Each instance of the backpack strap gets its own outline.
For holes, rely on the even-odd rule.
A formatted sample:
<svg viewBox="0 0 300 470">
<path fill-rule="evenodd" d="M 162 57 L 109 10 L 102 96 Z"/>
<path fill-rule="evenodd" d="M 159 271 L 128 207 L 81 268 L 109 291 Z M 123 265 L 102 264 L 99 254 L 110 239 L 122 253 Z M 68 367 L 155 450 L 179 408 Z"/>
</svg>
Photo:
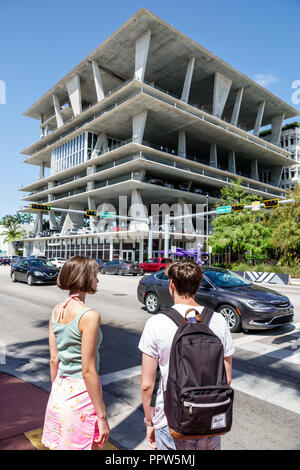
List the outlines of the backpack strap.
<svg viewBox="0 0 300 470">
<path fill-rule="evenodd" d="M 163 314 L 170 318 L 177 326 L 178 327 L 182 326 L 184 322 L 184 318 L 182 316 L 177 310 L 173 308 L 168 308 L 170 309 L 165 309 L 160 311 L 160 314 Z"/>
<path fill-rule="evenodd" d="M 163 314 L 170 318 L 177 326 L 178 327 L 182 326 L 184 322 L 184 318 L 181 316 L 179 312 L 172 308 L 168 308 L 170 309 L 165 309 L 160 311 L 160 314 Z M 161 375 L 160 369 L 158 364 L 156 373 L 156 377 L 154 386 L 151 399 L 150 405 L 151 407 L 155 407 L 155 406 L 159 384 L 160 379 Z"/>
<path fill-rule="evenodd" d="M 203 324 L 208 325 L 214 313 L 214 310 L 204 307 L 204 308 L 201 313 L 201 316 Z"/>
</svg>

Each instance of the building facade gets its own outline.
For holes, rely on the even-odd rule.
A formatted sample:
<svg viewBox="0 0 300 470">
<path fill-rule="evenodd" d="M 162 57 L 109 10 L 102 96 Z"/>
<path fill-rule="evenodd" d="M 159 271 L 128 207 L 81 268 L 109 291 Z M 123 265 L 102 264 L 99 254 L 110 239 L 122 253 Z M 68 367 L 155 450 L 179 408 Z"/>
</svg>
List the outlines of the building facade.
<svg viewBox="0 0 300 470">
<path fill-rule="evenodd" d="M 24 150 L 25 163 L 38 166 L 39 175 L 35 181 L 21 188 L 25 193 L 22 211 L 31 212 L 30 203 L 44 203 L 52 205 L 51 213 L 37 212 L 33 237 L 24 241 L 25 253 L 67 257 L 79 253 L 103 259 L 121 258 L 141 261 L 146 254 L 158 254 L 164 247 L 164 226 L 161 216 L 156 216 L 153 231 L 153 252 L 148 243 L 149 231 L 147 220 L 153 208 L 163 204 L 180 207 L 190 212 L 205 204 L 207 209 L 213 207 L 222 187 L 229 185 L 232 179 L 239 177 L 245 191 L 266 198 L 285 198 L 285 190 L 281 186 L 282 168 L 295 164 L 287 148 L 279 147 L 283 120 L 297 115 L 298 111 L 148 11 L 143 8 L 28 109 L 24 115 L 40 121 L 40 139 Z M 209 227 L 197 227 L 189 220 L 189 228 L 171 228 L 171 245 L 192 247 L 202 240 Z M 92 217 L 88 227 L 84 215 L 85 209 L 115 212 L 141 220 L 116 218 L 110 221 Z M 271 124 L 270 142 L 266 142 L 259 135 L 261 127 Z M 50 230 L 46 233 L 42 230 L 43 217 L 50 217 Z"/>
<path fill-rule="evenodd" d="M 300 123 L 294 122 L 295 123 L 290 123 L 282 128 L 281 136 L 279 145 L 282 148 L 290 152 L 291 157 L 294 161 L 294 164 L 283 168 L 282 172 L 281 177 L 280 187 L 286 190 L 293 190 L 296 184 L 300 184 Z M 267 141 L 270 142 L 270 131 L 266 131 L 260 135 Z"/>
</svg>

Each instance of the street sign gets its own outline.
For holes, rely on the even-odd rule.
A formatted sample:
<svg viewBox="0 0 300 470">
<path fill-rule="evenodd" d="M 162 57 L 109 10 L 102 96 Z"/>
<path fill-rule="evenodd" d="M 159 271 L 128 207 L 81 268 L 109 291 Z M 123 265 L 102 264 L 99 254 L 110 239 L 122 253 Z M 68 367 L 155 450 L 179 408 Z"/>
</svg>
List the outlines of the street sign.
<svg viewBox="0 0 300 470">
<path fill-rule="evenodd" d="M 258 201 L 253 201 L 252 204 L 252 211 L 255 211 L 260 210 L 260 202 Z"/>
<path fill-rule="evenodd" d="M 232 209 L 232 207 L 230 206 L 223 206 L 221 207 L 217 207 L 216 212 L 217 210 L 217 214 L 231 213 Z"/>
<path fill-rule="evenodd" d="M 51 211 L 52 207 L 51 205 L 47 205 L 35 203 L 32 203 L 30 206 L 31 209 L 36 210 L 47 211 Z"/>
<path fill-rule="evenodd" d="M 271 199 L 269 200 L 264 200 L 264 207 L 267 208 L 271 208 L 278 207 L 279 205 L 279 200 L 277 199 Z"/>
<path fill-rule="evenodd" d="M 171 253 L 176 253 L 177 249 L 177 247 L 175 246 L 171 246 Z"/>
<path fill-rule="evenodd" d="M 111 212 L 100 212 L 99 214 L 100 218 L 113 218 L 115 217 L 115 213 Z"/>
<path fill-rule="evenodd" d="M 234 212 L 245 211 L 245 205 L 243 204 L 234 204 L 236 205 L 232 205 L 232 211 Z"/>
<path fill-rule="evenodd" d="M 86 210 L 86 216 L 91 216 L 96 217 L 97 215 L 97 211 L 93 210 Z"/>
</svg>

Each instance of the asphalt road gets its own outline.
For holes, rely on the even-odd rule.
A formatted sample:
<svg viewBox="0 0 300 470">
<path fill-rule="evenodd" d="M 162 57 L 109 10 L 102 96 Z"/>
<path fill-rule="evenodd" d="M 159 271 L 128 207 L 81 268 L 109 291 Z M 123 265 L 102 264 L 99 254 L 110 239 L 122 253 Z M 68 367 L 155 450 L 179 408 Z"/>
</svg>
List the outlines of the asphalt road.
<svg viewBox="0 0 300 470">
<path fill-rule="evenodd" d="M 237 333 L 233 335 L 236 349 L 233 360 L 233 386 L 235 390 L 234 423 L 231 432 L 224 436 L 222 445 L 223 449 L 300 449 L 300 408 L 299 404 L 300 332 L 300 287 L 281 287 L 275 289 L 288 295 L 295 307 L 295 319 L 294 324 L 266 332 Z M 143 421 L 140 392 L 140 376 L 141 354 L 137 348 L 140 336 L 146 321 L 150 316 L 136 298 L 136 290 L 140 277 L 120 277 L 112 275 L 99 275 L 99 291 L 93 296 L 87 296 L 87 303 L 101 313 L 103 334 L 104 338 L 100 350 L 101 360 L 100 371 L 111 428 L 111 436 L 120 446 L 129 449 L 147 449 Z M 49 390 L 50 386 L 48 366 L 48 322 L 54 305 L 64 299 L 67 294 L 54 286 L 28 286 L 22 283 L 11 283 L 9 276 L 9 267 L 0 266 L 0 348 L 0 369 Z"/>
</svg>

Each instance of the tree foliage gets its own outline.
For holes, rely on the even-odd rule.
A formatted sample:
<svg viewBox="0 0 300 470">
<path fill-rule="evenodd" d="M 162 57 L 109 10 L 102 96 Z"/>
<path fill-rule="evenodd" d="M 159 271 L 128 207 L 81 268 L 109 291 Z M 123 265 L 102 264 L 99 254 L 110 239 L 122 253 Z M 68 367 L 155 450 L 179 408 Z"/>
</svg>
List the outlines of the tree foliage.
<svg viewBox="0 0 300 470">
<path fill-rule="evenodd" d="M 290 264 L 299 258 L 300 262 L 300 190 L 299 186 L 286 197 L 295 199 L 295 203 L 282 205 L 275 209 L 255 211 L 247 210 L 243 212 L 220 215 L 216 216 L 212 223 L 214 228 L 214 231 L 210 241 L 213 248 L 213 253 L 229 251 L 236 254 L 238 258 L 245 258 L 246 260 L 263 261 L 269 258 L 272 254 L 278 258 L 283 257 L 282 261 Z M 240 203 L 248 205 L 255 201 L 263 202 L 262 198 L 246 193 L 241 185 L 241 180 L 231 181 L 231 185 L 221 189 L 221 194 L 217 206 L 230 205 Z"/>
</svg>

